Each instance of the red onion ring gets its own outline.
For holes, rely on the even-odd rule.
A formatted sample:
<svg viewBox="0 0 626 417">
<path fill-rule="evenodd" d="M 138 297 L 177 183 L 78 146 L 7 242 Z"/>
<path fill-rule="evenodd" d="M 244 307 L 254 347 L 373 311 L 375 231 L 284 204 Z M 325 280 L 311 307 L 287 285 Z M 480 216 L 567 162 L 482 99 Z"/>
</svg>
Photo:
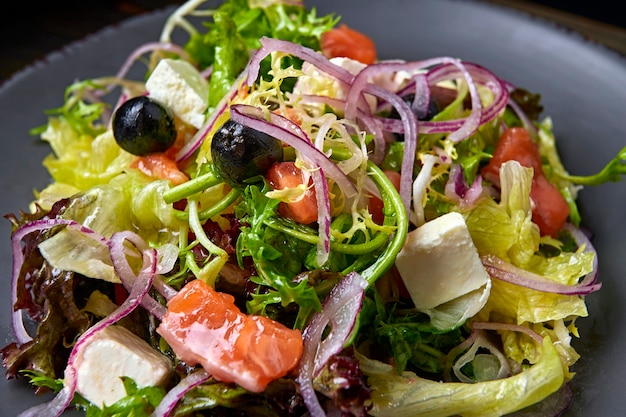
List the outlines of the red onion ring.
<svg viewBox="0 0 626 417">
<path fill-rule="evenodd" d="M 467 62 L 463 62 L 465 68 L 472 78 L 474 83 L 482 84 L 490 88 L 494 95 L 494 100 L 487 108 L 483 109 L 478 125 L 482 125 L 490 121 L 503 111 L 509 101 L 509 96 L 508 89 L 505 82 L 488 70 L 476 64 Z M 419 126 L 419 133 L 423 134 L 448 133 L 460 131 L 467 119 L 452 119 L 454 120 L 436 121 L 422 121 Z M 455 67 L 448 65 L 442 65 L 433 69 L 428 75 L 429 84 L 432 85 L 450 78 L 455 78 L 463 75 L 462 71 L 458 73 Z M 391 132 L 400 133 L 404 133 L 403 126 L 400 120 L 384 118 L 379 118 L 385 129 Z M 398 95 L 406 94 L 415 88 L 413 83 L 404 89 Z M 456 139 L 453 135 L 452 140 L 462 140 L 462 136 Z"/>
<path fill-rule="evenodd" d="M 204 124 L 194 135 L 176 154 L 175 158 L 176 162 L 181 162 L 186 160 L 192 156 L 196 150 L 200 147 L 208 133 L 214 129 L 216 123 L 226 111 L 228 111 L 230 101 L 238 94 L 242 83 L 247 76 L 248 72 L 248 68 L 246 67 L 237 78 L 228 92 L 220 100 L 216 106 L 215 110 L 211 112 Z"/>
<path fill-rule="evenodd" d="M 129 297 L 132 297 L 132 291 L 139 277 L 135 275 L 127 259 L 127 254 L 123 242 L 126 241 L 130 242 L 142 255 L 145 259 L 145 253 L 149 251 L 154 251 L 155 255 L 155 269 L 157 265 L 156 259 L 156 250 L 149 248 L 142 238 L 133 232 L 126 231 L 114 234 L 109 242 L 110 256 L 115 270 L 125 288 L 130 292 Z M 141 305 L 159 319 L 162 319 L 166 312 L 166 308 L 147 294 L 143 294 L 141 302 Z M 150 280 L 150 286 L 152 286 L 156 276 L 156 268 Z M 164 289 L 165 284 L 161 281 L 159 288 Z"/>
<path fill-rule="evenodd" d="M 543 338 L 540 334 L 525 326 L 505 323 L 489 322 L 481 322 L 475 321 L 471 323 L 472 328 L 478 330 L 486 330 L 505 331 L 509 331 L 520 332 L 528 335 L 540 345 L 541 345 Z"/>
<path fill-rule="evenodd" d="M 200 368 L 184 378 L 173 388 L 167 393 L 155 409 L 151 415 L 151 417 L 168 417 L 173 410 L 180 399 L 188 392 L 195 387 L 207 381 L 211 377 L 204 369 Z"/>
<path fill-rule="evenodd" d="M 587 235 L 579 228 L 568 222 L 564 226 L 564 230 L 568 231 L 571 234 L 578 246 L 585 246 L 584 252 L 592 252 L 594 255 L 592 269 L 581 281 L 579 285 L 586 286 L 596 283 L 599 274 L 598 271 L 598 255 L 591 241 Z"/>
<path fill-rule="evenodd" d="M 304 46 L 287 41 L 266 37 L 262 37 L 260 40 L 262 46 L 253 56 L 249 64 L 249 70 L 247 80 L 248 86 L 252 86 L 258 77 L 260 68 L 260 64 L 263 59 L 273 52 L 283 52 L 292 55 L 309 62 L 320 70 L 328 74 L 347 85 L 352 82 L 353 76 L 350 72 L 331 62 L 322 54 Z"/>
<path fill-rule="evenodd" d="M 479 173 L 473 183 L 468 188 L 463 174 L 462 167 L 458 164 L 451 164 L 449 178 L 445 185 L 444 191 L 446 196 L 450 199 L 458 202 L 461 208 L 465 208 L 472 207 L 477 201 L 482 194 L 483 190 L 482 183 L 482 177 Z"/>
<path fill-rule="evenodd" d="M 160 50 L 163 51 L 176 53 L 186 60 L 191 60 L 188 54 L 182 46 L 167 42 L 149 42 L 135 49 L 127 58 L 116 75 L 116 78 L 120 79 L 125 77 L 133 63 L 142 55 L 146 53 Z"/>
<path fill-rule="evenodd" d="M 325 301 L 321 312 L 314 315 L 309 324 L 303 332 L 303 341 L 304 345 L 303 352 L 298 368 L 298 375 L 297 379 L 305 403 L 312 417 L 321 417 L 325 414 L 318 400 L 313 387 L 313 380 L 326 364 L 330 358 L 340 352 L 354 327 L 358 313 L 361 307 L 364 291 L 368 284 L 357 272 L 351 272 L 342 279 L 331 291 Z M 330 333 L 322 340 L 325 330 L 330 323 L 331 327 Z"/>
<path fill-rule="evenodd" d="M 501 259 L 494 255 L 485 255 L 480 258 L 487 272 L 492 278 L 539 291 L 565 295 L 586 295 L 600 289 L 602 283 L 582 282 L 576 285 L 567 285 L 554 282 L 544 277 L 517 267 Z"/>
</svg>

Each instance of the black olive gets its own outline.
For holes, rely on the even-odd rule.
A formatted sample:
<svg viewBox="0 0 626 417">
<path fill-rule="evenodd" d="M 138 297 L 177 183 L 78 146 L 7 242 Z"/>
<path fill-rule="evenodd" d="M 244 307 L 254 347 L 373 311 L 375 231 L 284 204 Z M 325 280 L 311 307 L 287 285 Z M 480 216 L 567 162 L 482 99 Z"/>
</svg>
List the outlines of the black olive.
<svg viewBox="0 0 626 417">
<path fill-rule="evenodd" d="M 118 145 L 126 151 L 134 155 L 143 156 L 157 152 L 163 152 L 172 146 L 176 139 L 177 133 L 173 116 L 170 110 L 154 100 L 146 96 L 140 96 L 130 99 L 125 102 L 115 111 L 112 122 L 113 134 Z"/>
<path fill-rule="evenodd" d="M 248 183 L 253 182 L 254 178 L 265 174 L 273 163 L 282 161 L 283 155 L 282 142 L 271 136 L 233 121 L 229 119 L 217 130 L 212 139 L 211 152 L 215 173 L 233 188 L 243 188 Z"/>
<path fill-rule="evenodd" d="M 436 100 L 431 96 L 426 114 L 418 114 L 414 112 L 419 121 L 426 121 L 430 120 L 440 111 L 439 106 Z M 402 97 L 405 102 L 412 108 L 412 105 L 416 94 L 412 93 Z M 396 109 L 394 107 L 391 112 L 389 117 L 392 118 L 399 119 L 400 117 Z"/>
<path fill-rule="evenodd" d="M 415 115 L 419 121 L 425 121 L 430 120 L 440 111 L 439 108 L 438 102 L 431 96 L 426 114 L 418 114 L 413 110 L 412 106 L 416 94 L 412 93 L 402 97 L 405 102 L 414 112 Z M 389 118 L 400 119 L 400 115 L 395 107 L 393 107 L 389 115 Z M 404 135 L 397 133 L 394 135 L 398 141 L 404 141 Z"/>
</svg>

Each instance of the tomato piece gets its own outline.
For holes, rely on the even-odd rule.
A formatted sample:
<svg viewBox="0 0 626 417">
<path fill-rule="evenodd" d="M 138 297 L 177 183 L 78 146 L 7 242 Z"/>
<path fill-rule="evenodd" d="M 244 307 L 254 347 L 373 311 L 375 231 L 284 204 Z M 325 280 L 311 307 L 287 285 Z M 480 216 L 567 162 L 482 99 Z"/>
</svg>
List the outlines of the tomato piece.
<svg viewBox="0 0 626 417">
<path fill-rule="evenodd" d="M 374 222 L 378 224 L 382 224 L 384 220 L 384 215 L 383 210 L 384 206 L 383 201 L 379 198 L 375 196 L 371 196 L 368 200 L 368 208 Z M 384 172 L 396 189 L 396 190 L 400 190 L 400 185 L 401 177 L 400 173 L 390 170 L 384 170 Z"/>
<path fill-rule="evenodd" d="M 523 166 L 533 168 L 533 179 L 530 196 L 534 203 L 532 214 L 533 222 L 538 225 L 542 235 L 555 236 L 564 225 L 570 211 L 565 199 L 556 187 L 548 181 L 543 172 L 541 162 L 541 157 L 536 146 L 532 141 L 529 132 L 520 126 L 507 129 L 502 133 L 491 160 L 481 171 L 482 175 L 495 183 L 499 183 L 499 171 L 502 163 L 512 160 L 516 160 Z"/>
<path fill-rule="evenodd" d="M 321 37 L 321 48 L 322 52 L 327 58 L 342 57 L 350 58 L 368 65 L 376 62 L 377 56 L 377 52 L 374 42 L 367 36 L 360 32 L 350 28 L 347 25 L 343 24 L 337 27 L 323 33 Z"/>
<path fill-rule="evenodd" d="M 199 364 L 216 379 L 223 382 L 233 382 L 252 392 L 262 392 L 270 382 L 288 374 L 297 364 L 302 354 L 303 344 L 301 332 L 287 327 L 266 317 L 246 315 L 235 306 L 234 297 L 229 294 L 218 292 L 203 281 L 196 279 L 185 285 L 168 303 L 167 311 L 157 330 L 180 359 L 190 366 Z"/>
<path fill-rule="evenodd" d="M 169 180 L 174 186 L 185 182 L 189 180 L 188 176 L 178 168 L 174 160 L 163 153 L 153 153 L 148 155 L 136 158 L 130 166 L 138 169 L 150 177 Z"/>
<path fill-rule="evenodd" d="M 539 227 L 542 235 L 556 236 L 563 227 L 570 213 L 569 207 L 561 192 L 542 174 L 534 177 L 530 195 L 536 206 L 532 212 L 532 219 Z"/>
<path fill-rule="evenodd" d="M 313 182 L 310 179 L 308 188 L 298 200 L 294 201 L 280 203 L 278 210 L 281 215 L 302 224 L 309 224 L 315 222 L 318 217 L 317 203 L 315 190 L 312 186 Z M 269 182 L 274 189 L 279 190 L 298 187 L 303 184 L 302 171 L 292 162 L 280 162 L 272 165 L 266 175 Z"/>
<path fill-rule="evenodd" d="M 500 166 L 506 161 L 515 160 L 525 167 L 532 167 L 535 173 L 542 172 L 541 159 L 539 152 L 536 146 L 532 141 L 529 133 L 525 128 L 519 127 L 513 127 L 505 130 L 500 137 L 493 155 L 487 166 L 484 167 L 481 172 L 483 176 L 493 181 L 494 179 L 498 182 Z"/>
</svg>

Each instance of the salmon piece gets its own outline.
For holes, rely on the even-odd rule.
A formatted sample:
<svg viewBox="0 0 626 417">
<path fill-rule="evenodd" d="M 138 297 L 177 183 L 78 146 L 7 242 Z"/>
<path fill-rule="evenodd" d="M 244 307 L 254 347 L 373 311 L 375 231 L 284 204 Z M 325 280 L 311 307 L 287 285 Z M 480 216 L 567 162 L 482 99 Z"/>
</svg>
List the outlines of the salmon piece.
<svg viewBox="0 0 626 417">
<path fill-rule="evenodd" d="M 301 331 L 291 329 L 267 317 L 247 315 L 241 312 L 234 304 L 234 298 L 229 294 L 217 292 L 209 285 L 200 280 L 194 280 L 189 283 L 175 296 L 168 303 L 168 309 L 157 331 L 167 342 L 178 357 L 187 364 L 192 366 L 199 364 L 216 379 L 223 382 L 236 383 L 251 392 L 263 392 L 270 382 L 286 375 L 296 366 L 302 354 L 303 346 Z"/>
</svg>

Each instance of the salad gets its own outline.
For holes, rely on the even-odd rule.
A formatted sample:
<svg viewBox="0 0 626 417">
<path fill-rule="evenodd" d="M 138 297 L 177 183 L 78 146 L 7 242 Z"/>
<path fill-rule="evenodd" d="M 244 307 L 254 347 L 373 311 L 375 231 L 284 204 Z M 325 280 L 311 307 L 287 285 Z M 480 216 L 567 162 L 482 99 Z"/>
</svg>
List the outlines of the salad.
<svg viewBox="0 0 626 417">
<path fill-rule="evenodd" d="M 626 147 L 596 175 L 571 175 L 560 160 L 550 118 L 542 116 L 541 96 L 500 77 L 479 64 L 445 56 L 416 61 L 379 60 L 374 41 L 342 23 L 338 15 L 321 16 L 298 1 L 227 0 L 214 9 L 206 1 L 190 0 L 169 15 L 159 40 L 139 47 L 113 76 L 78 81 L 67 88 L 63 105 L 50 111 L 47 125 L 33 129 L 52 149 L 43 163 L 53 180 L 36 194 L 29 210 L 7 215 L 13 226 L 12 321 L 15 341 L 1 349 L 7 378 L 28 380 L 36 393 L 54 392 L 53 400 L 24 411 L 21 416 L 57 416 L 74 407 L 91 416 L 283 415 L 304 416 L 443 416 L 560 415 L 573 401 L 568 385 L 579 356 L 571 341 L 578 336 L 576 319 L 587 316 L 585 296 L 599 290 L 596 251 L 583 228 L 575 197 L 582 187 L 622 180 Z M 130 78 L 131 68 L 144 65 L 145 79 Z M 184 43 L 173 43 L 177 32 L 188 35 Z"/>
</svg>

